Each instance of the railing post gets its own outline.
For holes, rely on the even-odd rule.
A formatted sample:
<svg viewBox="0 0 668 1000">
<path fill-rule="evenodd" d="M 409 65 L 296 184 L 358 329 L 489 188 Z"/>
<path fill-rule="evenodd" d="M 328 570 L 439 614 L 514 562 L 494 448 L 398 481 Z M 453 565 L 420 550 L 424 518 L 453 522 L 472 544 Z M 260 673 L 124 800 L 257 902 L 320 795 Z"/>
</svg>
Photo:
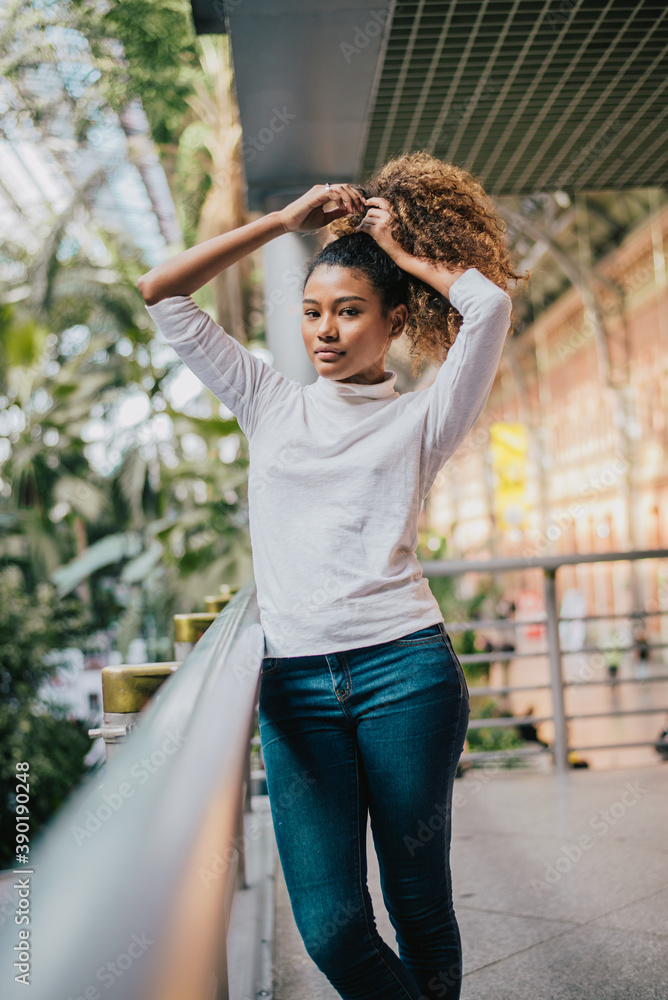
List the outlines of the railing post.
<svg viewBox="0 0 668 1000">
<path fill-rule="evenodd" d="M 544 568 L 544 596 L 547 621 L 547 634 L 554 727 L 554 757 L 557 773 L 565 773 L 568 767 L 568 741 L 565 711 L 563 678 L 555 581 L 556 569 Z"/>
<path fill-rule="evenodd" d="M 122 664 L 103 668 L 102 675 L 103 722 L 101 728 L 88 729 L 88 734 L 92 739 L 102 737 L 105 742 L 106 756 L 108 761 L 119 745 L 125 741 L 135 726 L 143 708 L 162 684 L 180 666 L 177 661 L 131 665 Z"/>
<path fill-rule="evenodd" d="M 177 614 L 173 615 L 174 629 L 174 640 L 175 658 L 180 664 L 184 661 L 202 636 L 218 616 L 218 612 L 196 612 L 185 614 Z"/>
</svg>

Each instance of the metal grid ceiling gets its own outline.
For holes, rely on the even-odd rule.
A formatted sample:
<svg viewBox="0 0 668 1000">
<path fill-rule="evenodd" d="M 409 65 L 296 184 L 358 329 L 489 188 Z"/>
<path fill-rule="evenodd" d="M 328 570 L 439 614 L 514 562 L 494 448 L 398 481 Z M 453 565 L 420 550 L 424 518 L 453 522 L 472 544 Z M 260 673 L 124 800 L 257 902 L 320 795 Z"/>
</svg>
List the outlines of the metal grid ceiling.
<svg viewBox="0 0 668 1000">
<path fill-rule="evenodd" d="M 431 0 L 401 0 L 396 7 L 370 122 L 361 176 L 366 177 L 389 157 L 407 149 L 427 149 L 442 158 L 472 170 L 492 194 L 521 194 L 538 191 L 619 189 L 665 185 L 668 180 L 668 3 L 664 0 L 497 0 L 438 2 Z"/>
</svg>

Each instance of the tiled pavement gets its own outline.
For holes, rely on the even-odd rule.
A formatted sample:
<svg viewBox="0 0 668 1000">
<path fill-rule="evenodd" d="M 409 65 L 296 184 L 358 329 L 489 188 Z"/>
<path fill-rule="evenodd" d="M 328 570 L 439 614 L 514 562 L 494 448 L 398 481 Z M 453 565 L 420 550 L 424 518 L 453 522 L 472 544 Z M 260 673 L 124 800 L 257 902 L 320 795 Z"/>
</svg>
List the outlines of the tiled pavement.
<svg viewBox="0 0 668 1000">
<path fill-rule="evenodd" d="M 452 857 L 455 904 L 463 940 L 464 974 L 462 1000 L 667 1000 L 668 988 L 668 764 L 648 768 L 610 771 L 572 771 L 565 776 L 517 771 L 473 771 L 456 783 Z M 276 892 L 274 1000 L 333 1000 L 338 996 L 307 955 L 295 926 L 279 865 Z M 372 841 L 369 833 L 369 884 L 380 934 L 396 949 L 395 935 L 383 906 Z"/>
</svg>

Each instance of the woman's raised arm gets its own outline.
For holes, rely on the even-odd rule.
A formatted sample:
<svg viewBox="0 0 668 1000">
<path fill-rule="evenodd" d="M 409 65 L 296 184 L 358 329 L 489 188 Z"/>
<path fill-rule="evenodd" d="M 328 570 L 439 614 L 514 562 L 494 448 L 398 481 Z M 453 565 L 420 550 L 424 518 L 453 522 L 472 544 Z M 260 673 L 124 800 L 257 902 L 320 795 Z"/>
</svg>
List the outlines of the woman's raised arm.
<svg viewBox="0 0 668 1000">
<path fill-rule="evenodd" d="M 364 203 L 358 188 L 349 184 L 335 184 L 330 186 L 316 185 L 305 194 L 280 211 L 272 212 L 250 223 L 194 246 L 157 266 L 139 279 L 137 285 L 147 305 L 152 306 L 169 297 L 191 295 L 221 272 L 278 236 L 290 231 L 303 232 L 319 229 L 333 220 L 356 211 L 364 211 Z M 324 206 L 329 202 L 334 202 L 336 207 L 325 213 Z"/>
<path fill-rule="evenodd" d="M 272 212 L 250 223 L 194 246 L 155 267 L 138 280 L 137 285 L 147 305 L 152 306 L 169 297 L 192 294 L 224 270 L 286 231 L 281 220 L 280 212 Z"/>
</svg>

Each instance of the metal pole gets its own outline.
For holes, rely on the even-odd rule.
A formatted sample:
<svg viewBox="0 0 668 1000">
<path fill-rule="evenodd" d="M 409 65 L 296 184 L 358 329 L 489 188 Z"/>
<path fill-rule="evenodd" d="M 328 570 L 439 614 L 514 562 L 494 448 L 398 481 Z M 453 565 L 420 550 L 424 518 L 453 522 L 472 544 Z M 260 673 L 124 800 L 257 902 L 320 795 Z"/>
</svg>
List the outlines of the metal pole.
<svg viewBox="0 0 668 1000">
<path fill-rule="evenodd" d="M 557 773 L 565 773 L 568 768 L 568 741 L 564 699 L 564 690 L 556 598 L 556 588 L 555 584 L 556 570 L 545 568 L 544 573 L 544 593 L 547 622 L 547 636 L 553 708 L 554 734 L 554 756 Z"/>
<path fill-rule="evenodd" d="M 246 808 L 246 803 L 250 803 L 250 730 L 246 737 L 246 745 L 244 763 L 244 773 L 240 799 L 237 804 L 236 837 L 236 845 L 238 853 L 238 866 L 236 878 L 236 888 L 241 889 L 249 888 L 246 879 L 245 822 L 245 813 L 252 811 Z"/>
<path fill-rule="evenodd" d="M 251 759 L 252 749 L 252 738 L 254 734 L 255 724 L 255 710 L 254 710 L 248 735 L 245 762 L 245 769 L 244 771 L 246 784 L 246 788 L 243 803 L 243 809 L 245 813 L 250 813 L 252 809 L 251 794 L 252 796 L 252 763 Z"/>
</svg>

